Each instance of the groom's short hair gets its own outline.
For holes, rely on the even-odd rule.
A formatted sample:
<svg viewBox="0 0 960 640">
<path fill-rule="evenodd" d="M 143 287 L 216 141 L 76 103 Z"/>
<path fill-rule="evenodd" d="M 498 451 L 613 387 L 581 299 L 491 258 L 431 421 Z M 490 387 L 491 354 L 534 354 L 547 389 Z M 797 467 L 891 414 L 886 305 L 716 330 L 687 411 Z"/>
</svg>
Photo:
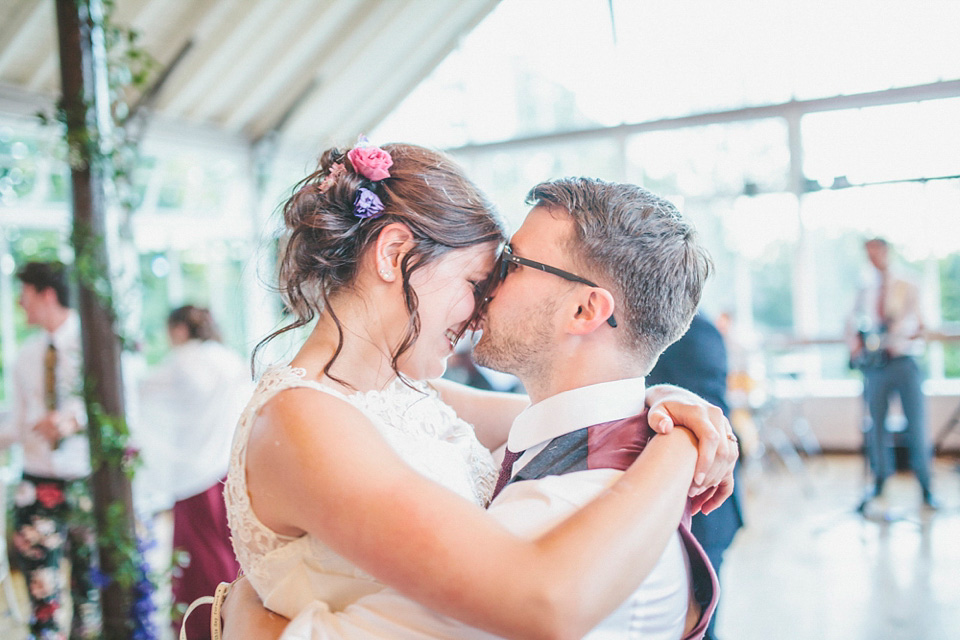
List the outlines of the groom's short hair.
<svg viewBox="0 0 960 640">
<path fill-rule="evenodd" d="M 574 221 L 575 236 L 569 239 L 569 250 L 582 274 L 610 290 L 616 302 L 615 315 L 622 330 L 624 347 L 631 350 L 648 366 L 652 366 L 659 354 L 686 331 L 698 306 L 703 286 L 711 267 L 709 255 L 699 243 L 694 227 L 683 217 L 672 203 L 637 185 L 611 182 L 586 178 L 564 178 L 541 183 L 532 188 L 527 196 L 527 204 L 562 210 Z"/>
</svg>

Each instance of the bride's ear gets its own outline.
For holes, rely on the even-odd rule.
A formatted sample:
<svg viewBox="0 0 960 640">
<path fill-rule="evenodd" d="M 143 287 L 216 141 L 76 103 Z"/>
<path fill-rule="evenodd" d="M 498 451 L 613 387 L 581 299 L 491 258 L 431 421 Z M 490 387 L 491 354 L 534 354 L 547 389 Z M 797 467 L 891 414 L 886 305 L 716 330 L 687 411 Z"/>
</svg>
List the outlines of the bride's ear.
<svg viewBox="0 0 960 640">
<path fill-rule="evenodd" d="M 375 267 L 380 278 L 388 282 L 395 281 L 400 271 L 400 265 L 402 260 L 415 244 L 412 232 L 404 223 L 394 222 L 385 226 L 378 235 L 374 248 Z"/>
</svg>

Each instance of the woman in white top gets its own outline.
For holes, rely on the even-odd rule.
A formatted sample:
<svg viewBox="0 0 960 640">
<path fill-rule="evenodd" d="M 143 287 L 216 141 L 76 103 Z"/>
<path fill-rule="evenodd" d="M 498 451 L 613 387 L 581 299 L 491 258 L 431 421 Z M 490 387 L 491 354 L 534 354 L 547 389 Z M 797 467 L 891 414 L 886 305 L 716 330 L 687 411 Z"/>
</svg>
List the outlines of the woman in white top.
<svg viewBox="0 0 960 640">
<path fill-rule="evenodd" d="M 186 304 L 171 311 L 166 319 L 171 351 L 141 382 L 139 387 L 143 426 L 139 434 L 149 470 L 144 480 L 155 485 L 141 490 L 169 493 L 173 501 L 173 549 L 186 555 L 184 564 L 171 580 L 175 605 L 184 607 L 197 598 L 211 592 L 222 581 L 235 579 L 239 568 L 230 543 L 222 484 L 229 465 L 230 441 L 238 419 L 250 394 L 249 369 L 242 358 L 222 343 L 218 326 L 208 309 Z M 202 632 L 203 627 L 191 620 L 193 630 Z"/>
<path fill-rule="evenodd" d="M 670 472 L 692 452 L 690 433 L 680 429 L 647 448 L 659 450 L 659 463 L 631 467 L 611 491 L 533 541 L 513 536 L 484 512 L 498 471 L 488 452 L 504 444 L 512 419 L 526 404 L 522 397 L 476 391 L 448 382 L 416 382 L 439 378 L 458 338 L 472 322 L 504 233 L 492 206 L 455 164 L 441 154 L 411 145 L 370 146 L 363 141 L 347 153 L 332 148 L 322 155 L 319 169 L 303 181 L 283 209 L 287 232 L 279 273 L 280 288 L 295 320 L 279 332 L 317 322 L 289 366 L 268 369 L 238 425 L 225 494 L 237 558 L 266 607 L 291 618 L 314 600 L 323 600 L 335 611 L 388 585 L 435 610 L 492 633 L 513 638 L 584 634 L 634 589 L 661 553 L 656 543 L 675 530 L 680 512 L 663 495 L 686 495 L 692 474 Z M 732 458 L 711 464 L 722 428 L 705 422 L 699 470 L 706 472 L 702 487 L 713 487 L 732 469 Z M 674 407 L 703 417 L 704 405 Z M 723 490 L 707 502 L 707 508 L 726 497 Z M 617 569 L 627 564 L 639 569 L 626 575 Z"/>
</svg>

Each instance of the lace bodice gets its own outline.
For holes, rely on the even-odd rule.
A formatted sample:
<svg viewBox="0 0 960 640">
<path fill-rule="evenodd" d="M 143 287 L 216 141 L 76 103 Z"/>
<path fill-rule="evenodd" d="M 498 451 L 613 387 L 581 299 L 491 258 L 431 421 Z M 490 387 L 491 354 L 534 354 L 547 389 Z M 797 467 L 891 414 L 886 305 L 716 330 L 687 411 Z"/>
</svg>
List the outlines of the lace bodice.
<svg viewBox="0 0 960 640">
<path fill-rule="evenodd" d="M 267 369 L 239 421 L 234 439 L 224 495 L 234 550 L 242 568 L 268 608 L 292 618 L 313 599 L 325 600 L 336 611 L 358 598 L 383 588 L 373 578 L 331 550 L 321 541 L 309 535 L 293 538 L 277 534 L 258 520 L 252 510 L 246 484 L 246 452 L 250 429 L 259 410 L 279 391 L 296 387 L 306 387 L 341 398 L 363 412 L 402 459 L 421 474 L 481 506 L 487 505 L 499 472 L 490 454 L 477 440 L 471 426 L 456 416 L 452 408 L 441 401 L 436 391 L 421 382 L 411 388 L 397 380 L 384 390 L 346 395 L 314 381 L 304 379 L 304 370 L 286 366 Z"/>
</svg>

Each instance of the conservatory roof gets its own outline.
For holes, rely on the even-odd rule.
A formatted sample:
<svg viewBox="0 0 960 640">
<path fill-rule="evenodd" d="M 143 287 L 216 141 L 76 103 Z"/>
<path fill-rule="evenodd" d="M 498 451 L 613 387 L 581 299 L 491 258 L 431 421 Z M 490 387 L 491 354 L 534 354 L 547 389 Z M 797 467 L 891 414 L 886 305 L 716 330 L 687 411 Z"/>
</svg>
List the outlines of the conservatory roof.
<svg viewBox="0 0 960 640">
<path fill-rule="evenodd" d="M 139 45 L 160 64 L 154 78 L 164 77 L 147 112 L 163 125 L 224 133 L 252 143 L 277 133 L 283 141 L 315 147 L 327 143 L 343 143 L 360 132 L 372 130 L 457 44 L 460 40 L 496 6 L 496 0 L 180 0 L 117 0 L 114 22 L 140 31 Z M 54 1 L 0 0 L 0 116 L 31 117 L 39 110 L 51 107 L 58 96 L 60 81 Z"/>
</svg>

